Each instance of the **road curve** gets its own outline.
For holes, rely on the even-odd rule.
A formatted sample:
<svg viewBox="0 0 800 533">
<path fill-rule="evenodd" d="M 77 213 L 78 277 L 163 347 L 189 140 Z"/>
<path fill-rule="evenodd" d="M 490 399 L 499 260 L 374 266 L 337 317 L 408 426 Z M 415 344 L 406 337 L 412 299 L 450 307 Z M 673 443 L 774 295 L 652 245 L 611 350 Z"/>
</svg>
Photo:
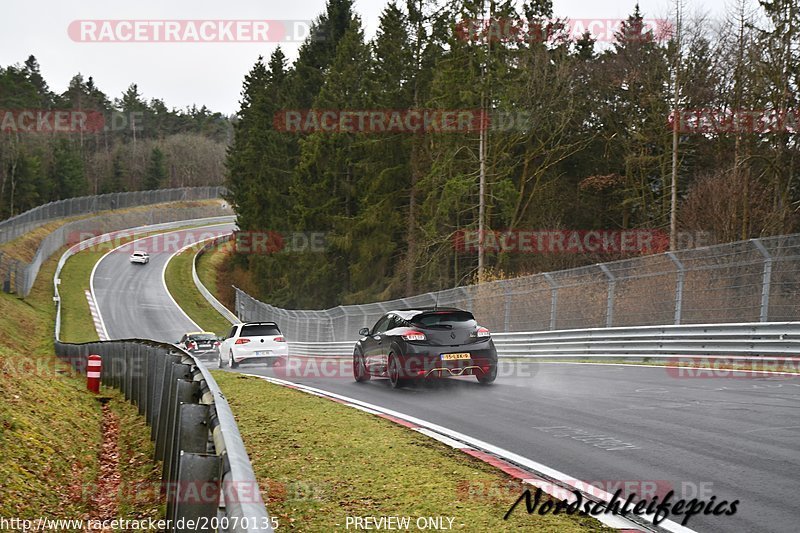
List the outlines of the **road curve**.
<svg viewBox="0 0 800 533">
<path fill-rule="evenodd" d="M 169 232 L 140 239 L 109 252 L 98 262 L 92 276 L 91 284 L 99 311 L 110 339 L 145 338 L 174 343 L 186 332 L 196 330 L 197 326 L 176 305 L 167 293 L 163 283 L 163 271 L 170 257 L 184 246 L 214 236 L 230 233 L 234 224 L 224 224 Z M 133 264 L 129 262 L 129 255 L 135 249 L 150 253 L 150 263 L 146 265 Z"/>
<path fill-rule="evenodd" d="M 613 492 L 615 486 L 646 490 L 655 486 L 660 494 L 672 488 L 677 497 L 740 501 L 735 516 L 695 515 L 687 525 L 697 531 L 797 531 L 794 495 L 800 484 L 800 377 L 689 377 L 664 368 L 627 366 L 536 363 L 505 366 L 494 386 L 482 387 L 472 378 L 459 378 L 392 391 L 383 379 L 357 385 L 352 379 L 348 361 L 340 363 L 295 365 L 290 368 L 240 367 L 242 372 L 273 376 L 309 385 L 406 413 L 482 440 Z M 98 264 L 95 286 L 99 307 L 111 338 L 144 337 L 173 341 L 193 326 L 165 292 L 160 275 L 167 257 L 157 254 L 145 268 L 127 264 L 127 254 L 111 254 Z"/>
</svg>

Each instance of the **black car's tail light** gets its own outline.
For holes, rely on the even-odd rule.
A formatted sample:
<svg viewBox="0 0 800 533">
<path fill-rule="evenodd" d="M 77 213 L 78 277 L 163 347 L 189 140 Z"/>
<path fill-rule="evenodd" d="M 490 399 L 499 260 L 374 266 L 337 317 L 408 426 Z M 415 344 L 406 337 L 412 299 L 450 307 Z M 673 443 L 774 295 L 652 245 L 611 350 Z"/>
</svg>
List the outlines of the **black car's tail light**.
<svg viewBox="0 0 800 533">
<path fill-rule="evenodd" d="M 424 333 L 414 330 L 409 331 L 402 335 L 402 338 L 407 341 L 425 341 L 426 337 Z"/>
<path fill-rule="evenodd" d="M 490 331 L 487 328 L 483 327 L 478 327 L 476 331 L 471 334 L 472 337 L 480 338 L 485 337 L 490 337 L 491 335 Z"/>
</svg>

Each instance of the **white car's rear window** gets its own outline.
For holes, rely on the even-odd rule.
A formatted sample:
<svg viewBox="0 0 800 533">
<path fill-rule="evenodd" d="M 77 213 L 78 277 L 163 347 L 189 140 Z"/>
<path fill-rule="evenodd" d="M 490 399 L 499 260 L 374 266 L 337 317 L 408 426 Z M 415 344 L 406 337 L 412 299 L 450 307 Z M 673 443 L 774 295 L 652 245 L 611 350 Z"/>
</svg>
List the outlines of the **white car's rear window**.
<svg viewBox="0 0 800 533">
<path fill-rule="evenodd" d="M 272 336 L 281 335 L 281 332 L 276 325 L 259 324 L 257 325 L 247 325 L 243 326 L 240 336 L 245 337 Z"/>
</svg>

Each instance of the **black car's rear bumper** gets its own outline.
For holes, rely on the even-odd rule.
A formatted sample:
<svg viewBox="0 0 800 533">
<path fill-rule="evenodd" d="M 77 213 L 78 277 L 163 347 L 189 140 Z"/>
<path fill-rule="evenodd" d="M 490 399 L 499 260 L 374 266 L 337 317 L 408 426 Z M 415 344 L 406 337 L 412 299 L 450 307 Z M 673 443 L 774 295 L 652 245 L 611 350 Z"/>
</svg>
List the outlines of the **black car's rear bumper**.
<svg viewBox="0 0 800 533">
<path fill-rule="evenodd" d="M 200 349 L 186 350 L 193 355 L 200 355 L 219 354 L 219 349 L 215 347 L 207 349 L 205 348 Z"/>
<path fill-rule="evenodd" d="M 397 355 L 401 368 L 401 377 L 415 379 L 433 378 L 453 376 L 480 375 L 491 373 L 493 367 L 497 366 L 497 353 L 492 343 L 473 344 L 458 346 L 425 346 L 408 344 L 403 352 Z M 442 354 L 462 354 L 470 353 L 469 359 L 448 360 L 442 359 Z"/>
</svg>

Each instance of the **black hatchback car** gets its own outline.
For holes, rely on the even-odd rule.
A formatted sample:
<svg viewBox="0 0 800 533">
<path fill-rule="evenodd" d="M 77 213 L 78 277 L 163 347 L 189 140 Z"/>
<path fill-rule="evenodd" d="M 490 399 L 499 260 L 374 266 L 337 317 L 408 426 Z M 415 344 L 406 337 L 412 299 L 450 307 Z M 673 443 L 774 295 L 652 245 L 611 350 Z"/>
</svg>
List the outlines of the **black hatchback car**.
<svg viewBox="0 0 800 533">
<path fill-rule="evenodd" d="M 214 354 L 218 354 L 220 343 L 218 337 L 214 333 L 208 332 L 191 332 L 186 334 L 175 344 L 195 355 Z"/>
<path fill-rule="evenodd" d="M 356 343 L 353 358 L 354 377 L 357 382 L 364 382 L 373 377 L 387 377 L 393 388 L 402 386 L 412 379 L 420 379 L 474 375 L 481 384 L 491 384 L 497 377 L 497 352 L 488 329 L 480 326 L 470 312 L 454 308 L 423 308 L 423 309 L 391 311 L 382 316 L 372 328 L 363 328 L 358 332 L 362 338 Z"/>
</svg>

